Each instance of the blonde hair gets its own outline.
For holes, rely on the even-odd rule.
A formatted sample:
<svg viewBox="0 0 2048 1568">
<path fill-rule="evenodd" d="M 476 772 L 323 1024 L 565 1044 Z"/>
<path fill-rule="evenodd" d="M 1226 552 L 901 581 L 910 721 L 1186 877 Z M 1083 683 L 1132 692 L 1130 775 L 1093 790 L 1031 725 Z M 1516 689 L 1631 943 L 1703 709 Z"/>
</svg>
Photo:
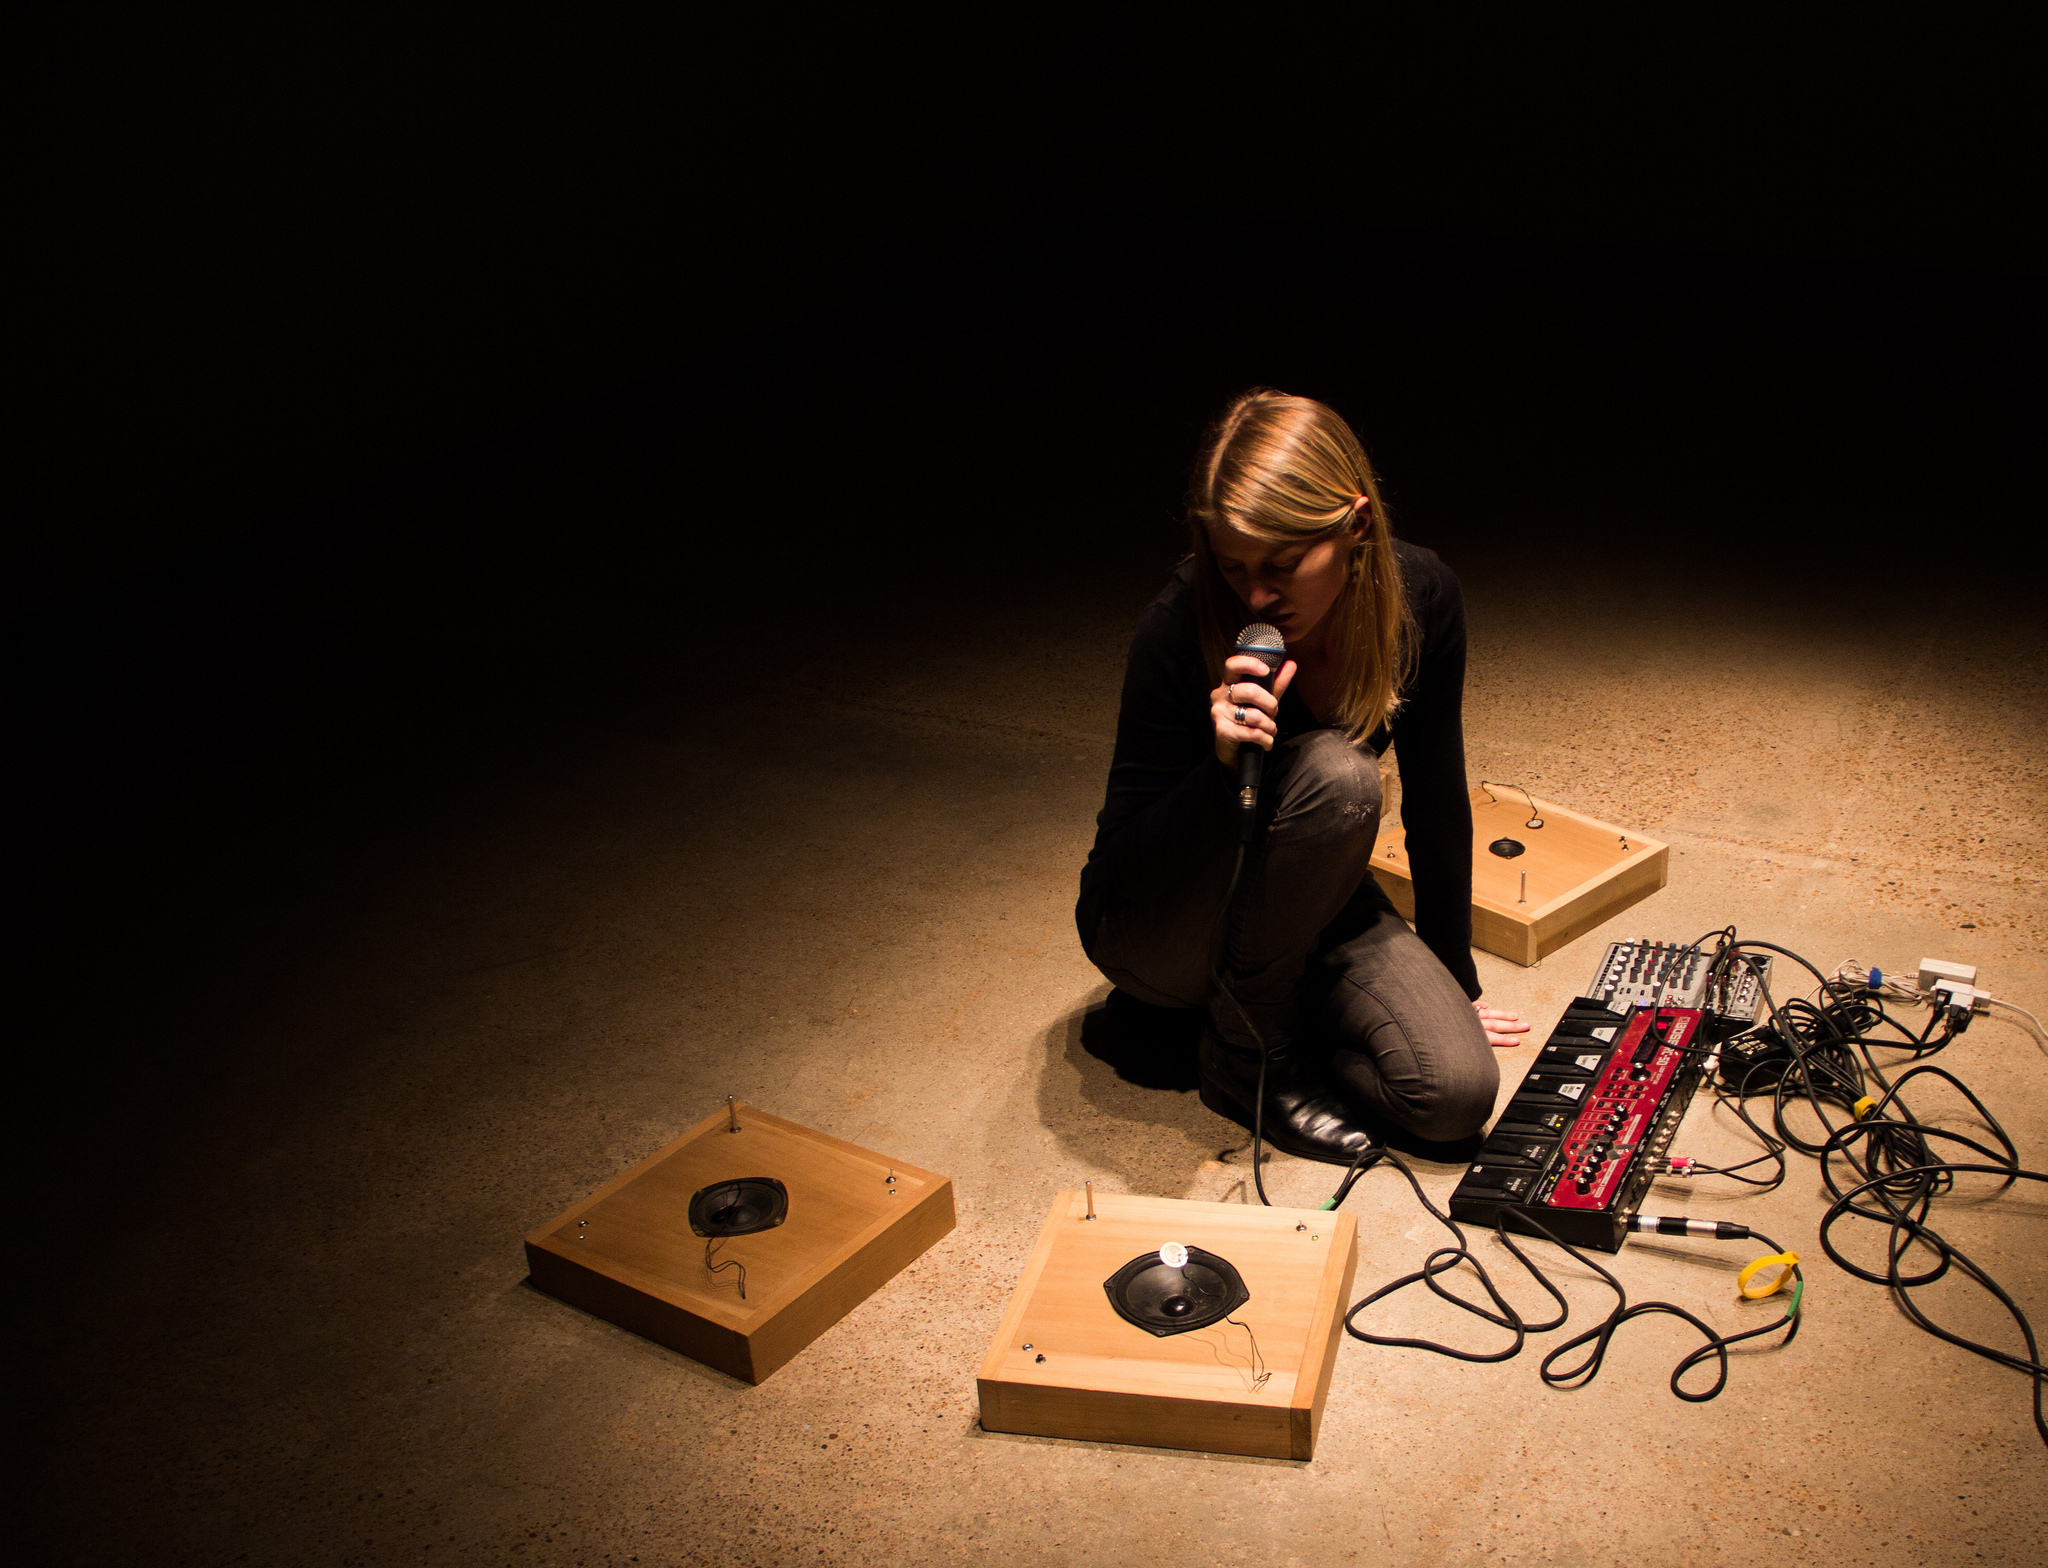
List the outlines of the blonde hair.
<svg viewBox="0 0 2048 1568">
<path fill-rule="evenodd" d="M 1200 638 L 1211 681 L 1220 683 L 1245 607 L 1221 576 L 1211 544 L 1210 530 L 1221 527 L 1270 544 L 1307 544 L 1347 537 L 1362 495 L 1371 509 L 1364 537 L 1351 539 L 1346 584 L 1328 613 L 1339 672 L 1335 712 L 1325 716 L 1357 744 L 1394 715 L 1414 657 L 1415 631 L 1376 474 L 1355 434 L 1337 412 L 1313 400 L 1262 388 L 1239 395 L 1213 425 L 1195 467 L 1188 504 Z"/>
</svg>

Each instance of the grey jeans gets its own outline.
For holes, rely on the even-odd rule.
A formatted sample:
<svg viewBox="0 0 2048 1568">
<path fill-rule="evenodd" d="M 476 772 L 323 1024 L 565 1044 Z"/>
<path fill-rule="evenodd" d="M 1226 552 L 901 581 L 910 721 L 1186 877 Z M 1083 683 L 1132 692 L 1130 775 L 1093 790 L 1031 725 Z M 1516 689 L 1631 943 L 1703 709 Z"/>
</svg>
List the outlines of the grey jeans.
<svg viewBox="0 0 2048 1568">
<path fill-rule="evenodd" d="M 1284 742 L 1268 758 L 1257 832 L 1223 931 L 1220 955 L 1211 946 L 1236 851 L 1236 820 L 1207 769 L 1199 770 L 1125 826 L 1103 850 L 1096 895 L 1082 906 L 1083 939 L 1090 959 L 1115 986 L 1154 1006 L 1210 1009 L 1211 1024 L 1226 1041 L 1243 1049 L 1253 1043 L 1236 1008 L 1214 994 L 1210 976 L 1218 960 L 1251 1021 L 1267 1045 L 1326 1057 L 1332 1083 L 1353 1107 L 1431 1141 L 1450 1141 L 1478 1131 L 1492 1111 L 1499 1073 L 1483 1029 L 1461 987 L 1395 911 L 1369 870 L 1382 802 L 1376 758 L 1333 731 L 1320 729 Z"/>
</svg>

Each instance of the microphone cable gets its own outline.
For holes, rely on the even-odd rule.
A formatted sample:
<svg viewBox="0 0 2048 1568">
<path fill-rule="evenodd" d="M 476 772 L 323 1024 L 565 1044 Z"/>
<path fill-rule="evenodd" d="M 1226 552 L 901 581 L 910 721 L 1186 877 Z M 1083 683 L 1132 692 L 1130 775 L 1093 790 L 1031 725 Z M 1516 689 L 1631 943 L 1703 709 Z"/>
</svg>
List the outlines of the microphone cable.
<svg viewBox="0 0 2048 1568">
<path fill-rule="evenodd" d="M 1258 1048 L 1259 1062 L 1252 1119 L 1252 1157 L 1253 1185 L 1262 1206 L 1273 1206 L 1263 1186 L 1262 1160 L 1264 1092 L 1269 1061 L 1267 1044 L 1225 978 L 1224 950 L 1229 909 L 1244 868 L 1247 846 L 1239 843 L 1225 896 L 1211 931 L 1209 950 L 1213 956 L 1211 967 L 1214 984 L 1235 1010 Z M 1360 1149 L 1332 1197 L 1317 1206 L 1322 1211 L 1336 1210 L 1349 1195 L 1359 1178 L 1389 1151 L 1381 1143 L 1373 1142 Z"/>
<path fill-rule="evenodd" d="M 1251 748 L 1252 767 L 1246 764 L 1247 744 L 1239 744 L 1239 839 L 1232 871 L 1209 937 L 1210 967 L 1215 987 L 1229 1001 L 1257 1048 L 1259 1061 L 1252 1116 L 1252 1183 L 1262 1206 L 1272 1206 L 1263 1184 L 1262 1161 L 1264 1094 L 1269 1068 L 1269 1047 L 1241 1002 L 1230 988 L 1226 976 L 1228 915 L 1245 866 L 1248 849 L 1255 834 L 1258 778 L 1262 770 L 1258 748 Z M 1240 632 L 1236 652 L 1268 660 L 1268 673 L 1261 684 L 1268 684 L 1285 659 L 1285 648 L 1276 629 L 1256 621 Z M 1335 1194 L 1318 1208 L 1332 1211 L 1345 1200 L 1359 1176 L 1375 1162 L 1383 1147 L 1371 1142 L 1357 1155 Z"/>
<path fill-rule="evenodd" d="M 1229 986 L 1225 974 L 1229 911 L 1244 869 L 1248 846 L 1241 835 L 1228 885 L 1211 930 L 1209 948 L 1214 985 L 1232 1005 L 1257 1047 L 1259 1060 L 1252 1119 L 1252 1170 L 1254 1187 L 1261 1205 L 1272 1206 L 1263 1185 L 1262 1168 L 1262 1130 L 1265 1086 L 1268 1068 L 1268 1047 L 1243 1006 Z"/>
</svg>

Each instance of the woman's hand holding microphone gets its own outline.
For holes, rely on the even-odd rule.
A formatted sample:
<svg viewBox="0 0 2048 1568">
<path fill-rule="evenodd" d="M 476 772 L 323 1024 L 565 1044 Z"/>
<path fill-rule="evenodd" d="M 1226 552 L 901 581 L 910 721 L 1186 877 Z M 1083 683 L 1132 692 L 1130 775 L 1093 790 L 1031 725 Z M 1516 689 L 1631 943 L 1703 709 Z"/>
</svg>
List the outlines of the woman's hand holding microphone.
<svg viewBox="0 0 2048 1568">
<path fill-rule="evenodd" d="M 1280 700 L 1296 675 L 1296 663 L 1290 659 L 1283 663 L 1269 692 L 1262 683 L 1268 672 L 1265 664 L 1255 657 L 1236 655 L 1225 661 L 1226 683 L 1211 692 L 1216 757 L 1226 766 L 1235 766 L 1240 745 L 1250 743 L 1270 752 L 1277 736 L 1277 713 Z"/>
</svg>

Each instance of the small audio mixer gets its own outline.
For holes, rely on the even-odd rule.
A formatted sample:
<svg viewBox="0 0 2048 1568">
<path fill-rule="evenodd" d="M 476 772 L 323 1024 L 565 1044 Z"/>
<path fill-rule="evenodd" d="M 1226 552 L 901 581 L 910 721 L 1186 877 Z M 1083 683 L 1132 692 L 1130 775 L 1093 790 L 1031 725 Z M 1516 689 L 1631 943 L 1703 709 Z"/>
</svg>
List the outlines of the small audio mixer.
<svg viewBox="0 0 2048 1568">
<path fill-rule="evenodd" d="M 1704 1012 L 1696 1007 L 1642 1005 L 1618 1010 L 1596 997 L 1579 997 L 1569 1006 L 1450 1199 L 1452 1218 L 1490 1226 L 1501 1216 L 1508 1230 L 1539 1236 L 1546 1230 L 1565 1242 L 1617 1253 L 1650 1181 L 1657 1175 L 1701 1078 Z M 1523 1215 L 1532 1211 L 1543 1230 Z"/>
<path fill-rule="evenodd" d="M 1587 991 L 1590 997 L 1613 1007 L 1624 1009 L 1658 1000 L 1662 1005 L 1703 1010 L 1718 1017 L 1721 1037 L 1756 1022 L 1762 1001 L 1759 977 L 1767 984 L 1771 968 L 1770 956 L 1744 954 L 1740 961 L 1726 964 L 1722 973 L 1709 974 L 1709 959 L 1697 947 L 1640 938 L 1610 944 Z"/>
</svg>

